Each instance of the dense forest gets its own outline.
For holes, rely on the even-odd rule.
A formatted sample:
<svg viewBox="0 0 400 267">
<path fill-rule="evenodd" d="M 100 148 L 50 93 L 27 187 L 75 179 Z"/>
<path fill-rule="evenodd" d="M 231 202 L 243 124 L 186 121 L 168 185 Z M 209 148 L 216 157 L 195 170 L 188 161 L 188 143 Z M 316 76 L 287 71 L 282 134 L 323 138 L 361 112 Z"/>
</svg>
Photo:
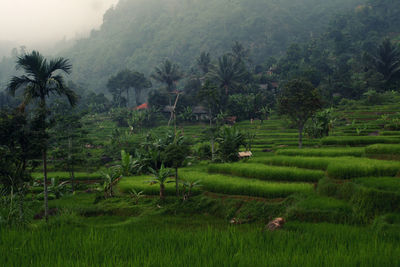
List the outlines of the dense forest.
<svg viewBox="0 0 400 267">
<path fill-rule="evenodd" d="M 89 38 L 78 40 L 75 46 L 59 54 L 71 59 L 74 66 L 72 80 L 87 85 L 90 89 L 104 91 L 108 77 L 125 68 L 130 68 L 149 74 L 154 67 L 166 57 L 181 64 L 188 71 L 195 62 L 195 57 L 202 51 L 212 51 L 212 56 L 216 57 L 230 49 L 234 41 L 238 41 L 251 49 L 251 54 L 255 64 L 262 64 L 271 56 L 279 57 L 291 43 L 308 41 L 314 37 L 318 36 L 326 30 L 333 15 L 343 13 L 354 9 L 363 0 L 338 0 L 328 1 L 308 0 L 294 1 L 290 0 L 266 1 L 260 0 L 242 1 L 220 0 L 216 1 L 174 0 L 165 1 L 155 0 L 148 1 L 140 0 L 121 0 L 115 8 L 111 8 L 104 16 L 104 22 L 100 30 L 93 30 Z M 4 60 L 0 67 L 0 80 L 7 79 L 14 64 L 15 59 Z"/>
</svg>

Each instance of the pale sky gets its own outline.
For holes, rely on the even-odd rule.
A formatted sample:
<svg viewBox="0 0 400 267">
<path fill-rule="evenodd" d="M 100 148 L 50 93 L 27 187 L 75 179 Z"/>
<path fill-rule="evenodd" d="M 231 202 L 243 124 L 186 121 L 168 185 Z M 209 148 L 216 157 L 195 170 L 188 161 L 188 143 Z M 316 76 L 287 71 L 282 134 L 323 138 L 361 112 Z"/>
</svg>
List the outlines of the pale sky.
<svg viewBox="0 0 400 267">
<path fill-rule="evenodd" d="M 30 45 L 38 43 L 43 44 L 47 42 L 55 42 L 64 38 L 69 39 L 86 34 L 93 28 L 98 28 L 102 22 L 103 15 L 107 9 L 116 4 L 119 0 L 0 0 L 0 41 L 11 41 L 19 44 Z"/>
</svg>

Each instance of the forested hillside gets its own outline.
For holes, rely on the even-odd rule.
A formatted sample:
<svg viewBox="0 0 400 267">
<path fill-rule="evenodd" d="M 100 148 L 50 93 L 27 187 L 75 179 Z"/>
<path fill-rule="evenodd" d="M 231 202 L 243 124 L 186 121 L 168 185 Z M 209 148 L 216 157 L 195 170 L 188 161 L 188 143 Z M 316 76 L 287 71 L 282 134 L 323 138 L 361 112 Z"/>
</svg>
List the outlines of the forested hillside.
<svg viewBox="0 0 400 267">
<path fill-rule="evenodd" d="M 72 59 L 74 66 L 73 80 L 88 84 L 93 89 L 104 90 L 107 79 L 119 70 L 126 67 L 148 73 L 166 56 L 181 64 L 186 70 L 195 62 L 195 58 L 203 51 L 210 51 L 214 58 L 230 49 L 234 41 L 238 41 L 251 49 L 252 57 L 255 63 L 263 63 L 270 56 L 279 56 L 292 42 L 303 42 L 325 31 L 333 14 L 343 13 L 353 9 L 362 0 L 335 0 L 331 1 L 309 0 L 253 0 L 245 1 L 219 0 L 122 0 L 114 9 L 110 9 L 104 16 L 104 23 L 99 31 L 93 31 L 90 38 L 80 40 L 70 51 L 65 51 L 62 55 Z"/>
<path fill-rule="evenodd" d="M 106 12 L 103 24 L 99 30 L 93 30 L 89 38 L 78 40 L 72 48 L 64 49 L 58 54 L 71 60 L 73 64 L 73 73 L 69 78 L 84 88 L 99 92 L 107 92 L 106 83 L 111 76 L 126 68 L 141 72 L 148 76 L 161 61 L 167 57 L 180 65 L 187 75 L 196 64 L 196 59 L 202 51 L 209 51 L 214 62 L 220 56 L 230 50 L 234 42 L 238 41 L 245 47 L 249 49 L 253 67 L 260 65 L 262 70 L 268 69 L 277 62 L 278 80 L 288 78 L 301 69 L 301 75 L 306 76 L 318 86 L 322 82 L 327 94 L 339 93 L 346 97 L 358 96 L 369 87 L 359 81 L 365 79 L 359 66 L 365 65 L 362 61 L 362 53 L 368 52 L 374 53 L 383 38 L 388 37 L 395 41 L 399 41 L 398 32 L 400 25 L 400 2 L 391 0 L 334 0 L 330 1 L 308 0 L 251 0 L 243 2 L 228 0 L 121 0 L 117 5 Z M 3 58 L 0 64 L 0 84 L 3 89 L 13 72 L 15 63 L 15 52 L 13 57 Z M 290 47 L 293 43 L 299 45 Z"/>
</svg>

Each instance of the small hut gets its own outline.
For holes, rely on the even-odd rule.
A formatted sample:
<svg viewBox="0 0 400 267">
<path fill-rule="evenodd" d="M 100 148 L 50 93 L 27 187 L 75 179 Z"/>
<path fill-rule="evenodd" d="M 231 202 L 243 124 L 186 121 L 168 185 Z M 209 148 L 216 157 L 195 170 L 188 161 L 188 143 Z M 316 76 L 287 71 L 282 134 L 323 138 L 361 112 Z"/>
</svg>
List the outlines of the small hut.
<svg viewBox="0 0 400 267">
<path fill-rule="evenodd" d="M 205 120 L 209 119 L 208 114 L 208 113 L 205 107 L 201 106 L 197 106 L 193 108 L 193 115 L 195 116 L 197 121 L 201 120 Z"/>
<path fill-rule="evenodd" d="M 252 152 L 250 151 L 243 151 L 245 152 L 240 152 L 238 153 L 238 157 L 241 159 L 248 158 L 252 157 Z"/>
</svg>

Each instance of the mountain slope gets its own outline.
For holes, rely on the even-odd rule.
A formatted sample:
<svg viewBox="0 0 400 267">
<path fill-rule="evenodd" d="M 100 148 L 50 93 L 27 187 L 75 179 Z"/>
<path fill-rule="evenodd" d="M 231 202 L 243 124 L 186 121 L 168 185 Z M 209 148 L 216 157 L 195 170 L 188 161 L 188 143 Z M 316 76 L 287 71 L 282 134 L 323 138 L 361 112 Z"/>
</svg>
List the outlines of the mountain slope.
<svg viewBox="0 0 400 267">
<path fill-rule="evenodd" d="M 98 91 L 104 91 L 106 82 L 109 76 L 121 69 L 128 67 L 149 74 L 152 70 L 163 58 L 167 57 L 181 64 L 184 70 L 189 68 L 202 50 L 211 51 L 213 58 L 218 56 L 229 49 L 236 40 L 251 48 L 254 63 L 261 63 L 271 56 L 277 56 L 283 52 L 290 43 L 307 41 L 313 36 L 320 34 L 326 29 L 332 15 L 354 9 L 361 0 L 334 0 L 328 1 L 310 0 L 168 0 L 121 0 L 115 8 L 108 10 L 104 16 L 104 23 L 99 31 L 92 31 L 91 36 L 86 39 L 79 40 L 74 47 L 61 54 L 71 59 L 74 66 L 73 79 L 81 83 L 87 84 L 89 88 Z"/>
</svg>

